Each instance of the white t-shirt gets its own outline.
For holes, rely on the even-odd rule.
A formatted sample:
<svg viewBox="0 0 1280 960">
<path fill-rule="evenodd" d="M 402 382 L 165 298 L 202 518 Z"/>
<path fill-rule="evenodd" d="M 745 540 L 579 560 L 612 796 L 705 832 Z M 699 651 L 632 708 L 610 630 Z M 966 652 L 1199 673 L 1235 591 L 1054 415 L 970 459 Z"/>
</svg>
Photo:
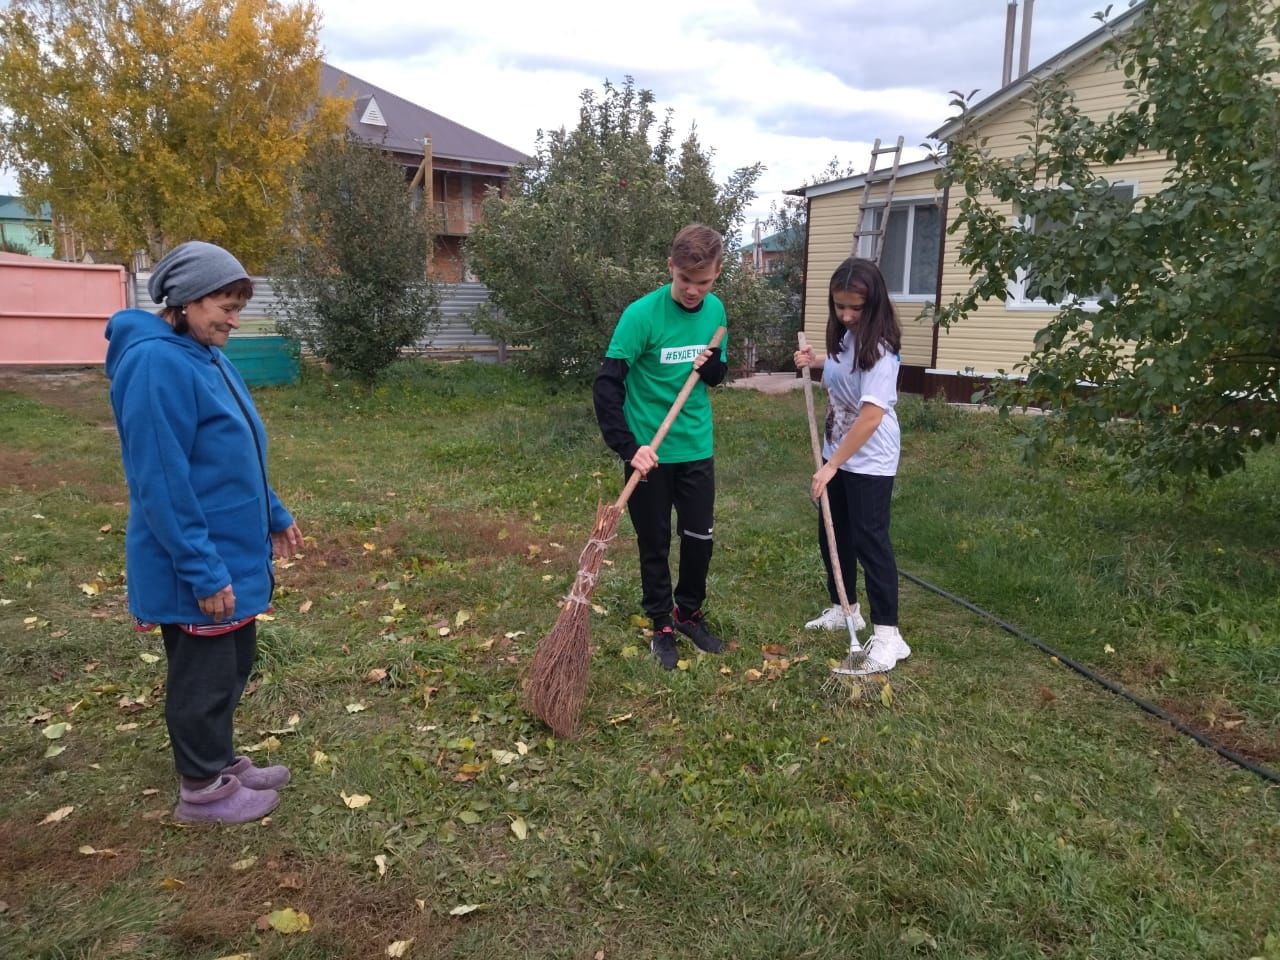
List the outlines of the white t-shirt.
<svg viewBox="0 0 1280 960">
<path fill-rule="evenodd" d="M 853 367 L 856 360 L 852 332 L 845 332 L 838 357 L 827 356 L 824 367 L 822 381 L 828 395 L 828 404 L 823 452 L 824 459 L 830 459 L 856 420 L 864 402 L 871 402 L 885 411 L 877 431 L 839 468 L 854 473 L 877 476 L 895 476 L 900 456 L 900 432 L 895 410 L 897 395 L 896 386 L 900 363 L 899 357 L 883 347 L 880 357 L 870 370 L 858 370 Z"/>
</svg>

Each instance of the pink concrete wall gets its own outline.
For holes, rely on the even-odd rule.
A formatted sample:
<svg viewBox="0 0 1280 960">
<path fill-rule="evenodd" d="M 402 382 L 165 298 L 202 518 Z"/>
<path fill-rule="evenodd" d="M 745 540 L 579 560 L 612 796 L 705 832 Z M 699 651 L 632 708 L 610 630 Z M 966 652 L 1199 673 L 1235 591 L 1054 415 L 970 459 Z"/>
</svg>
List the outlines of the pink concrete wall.
<svg viewBox="0 0 1280 960">
<path fill-rule="evenodd" d="M 127 306 L 127 274 L 122 266 L 76 264 L 0 252 L 0 365 L 96 365 L 104 362 L 107 344 L 103 332 L 110 314 Z"/>
</svg>

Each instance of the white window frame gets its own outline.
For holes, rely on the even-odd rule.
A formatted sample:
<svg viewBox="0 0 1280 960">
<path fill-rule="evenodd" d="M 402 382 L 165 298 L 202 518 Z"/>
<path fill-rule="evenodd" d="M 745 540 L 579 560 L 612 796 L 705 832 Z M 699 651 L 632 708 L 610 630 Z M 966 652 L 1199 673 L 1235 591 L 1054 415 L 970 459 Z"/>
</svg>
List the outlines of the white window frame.
<svg viewBox="0 0 1280 960">
<path fill-rule="evenodd" d="M 931 193 L 906 197 L 895 197 L 888 207 L 889 213 L 903 208 L 908 211 L 905 238 L 904 263 L 909 274 L 914 233 L 915 208 L 925 206 L 938 208 L 939 216 L 942 216 L 942 206 L 937 196 Z M 870 217 L 870 225 L 857 229 L 884 229 L 886 206 L 883 202 L 867 205 L 865 215 Z M 895 302 L 932 303 L 936 300 L 936 292 L 914 294 L 890 289 L 889 294 Z M 878 238 L 872 235 L 865 235 L 859 238 L 858 256 L 871 258 L 874 243 Z M 910 286 L 910 275 L 904 277 L 905 285 Z M 935 286 L 937 278 L 937 268 L 935 264 Z"/>
<path fill-rule="evenodd" d="M 1097 298 L 1080 298 L 1072 295 L 1060 302 L 1052 302 L 1042 298 L 1026 298 L 1025 293 L 1025 282 L 1027 274 L 1025 267 L 1017 267 L 1014 279 L 1010 280 L 1007 287 L 1006 309 L 1013 312 L 1026 311 L 1054 311 L 1078 303 L 1084 311 L 1095 312 L 1100 309 Z M 1140 196 L 1138 180 L 1125 178 L 1108 181 L 1108 188 L 1128 186 L 1133 189 L 1132 200 L 1136 201 Z M 1018 218 L 1017 223 L 1019 229 L 1030 231 L 1034 229 L 1034 215 L 1025 215 Z M 1060 189 L 1071 189 L 1066 186 Z"/>
</svg>

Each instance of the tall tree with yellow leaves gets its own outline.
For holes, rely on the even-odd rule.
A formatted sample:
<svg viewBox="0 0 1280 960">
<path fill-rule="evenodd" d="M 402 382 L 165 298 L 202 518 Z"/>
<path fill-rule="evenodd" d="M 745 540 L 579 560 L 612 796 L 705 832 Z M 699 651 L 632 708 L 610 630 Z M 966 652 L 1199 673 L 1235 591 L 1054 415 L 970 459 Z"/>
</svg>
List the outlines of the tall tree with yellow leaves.
<svg viewBox="0 0 1280 960">
<path fill-rule="evenodd" d="M 199 238 L 231 248 L 251 271 L 264 267 L 281 238 L 296 167 L 313 144 L 342 130 L 346 101 L 320 96 L 319 14 L 309 2 L 285 3 L 278 0 L 11 0 L 0 20 L 0 160 L 16 171 L 21 194 L 34 206 L 46 201 L 99 258 L 127 263 L 136 249 L 157 257 L 186 239 Z"/>
</svg>

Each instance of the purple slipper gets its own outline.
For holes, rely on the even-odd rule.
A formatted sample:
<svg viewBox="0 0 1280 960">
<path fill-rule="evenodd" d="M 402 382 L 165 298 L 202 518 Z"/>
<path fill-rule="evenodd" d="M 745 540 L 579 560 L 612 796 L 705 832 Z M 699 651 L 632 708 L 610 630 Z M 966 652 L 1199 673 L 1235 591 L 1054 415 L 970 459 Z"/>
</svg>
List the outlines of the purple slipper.
<svg viewBox="0 0 1280 960">
<path fill-rule="evenodd" d="M 222 775 L 220 784 L 213 791 L 205 792 L 182 785 L 180 789 L 180 800 L 174 811 L 175 819 L 182 822 L 210 822 L 228 824 L 246 823 L 260 819 L 276 807 L 279 801 L 279 794 L 273 790 L 253 790 L 246 787 L 234 776 Z"/>
<path fill-rule="evenodd" d="M 272 790 L 281 788 L 290 782 L 291 775 L 287 766 L 277 765 L 265 767 L 256 767 L 249 758 L 244 756 L 237 756 L 234 762 L 223 770 L 221 774 L 235 776 L 246 787 L 253 790 Z"/>
</svg>

